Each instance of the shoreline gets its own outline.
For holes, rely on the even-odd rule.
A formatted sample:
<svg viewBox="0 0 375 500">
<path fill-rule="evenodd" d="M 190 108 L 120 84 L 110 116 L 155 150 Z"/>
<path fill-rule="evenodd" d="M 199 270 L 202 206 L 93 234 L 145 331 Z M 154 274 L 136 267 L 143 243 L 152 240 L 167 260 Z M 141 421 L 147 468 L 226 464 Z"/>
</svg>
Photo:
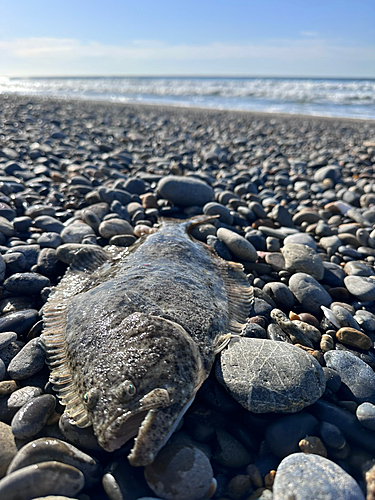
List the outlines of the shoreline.
<svg viewBox="0 0 375 500">
<path fill-rule="evenodd" d="M 130 108 L 148 108 L 157 111 L 175 111 L 180 110 L 186 112 L 210 113 L 215 114 L 221 113 L 229 115 L 232 114 L 241 116 L 242 115 L 247 117 L 252 116 L 261 118 L 305 119 L 327 121 L 341 121 L 359 123 L 367 122 L 375 126 L 375 119 L 365 118 L 346 117 L 336 116 L 315 115 L 292 113 L 285 113 L 245 110 L 231 109 L 208 108 L 196 106 L 192 106 L 156 104 L 141 102 L 132 103 L 97 99 L 85 99 L 69 97 L 44 96 L 38 95 L 4 93 L 0 95 L 0 100 L 12 98 L 17 99 L 33 99 L 39 101 L 45 102 L 49 101 L 53 102 L 72 103 L 79 103 L 115 106 Z"/>
</svg>

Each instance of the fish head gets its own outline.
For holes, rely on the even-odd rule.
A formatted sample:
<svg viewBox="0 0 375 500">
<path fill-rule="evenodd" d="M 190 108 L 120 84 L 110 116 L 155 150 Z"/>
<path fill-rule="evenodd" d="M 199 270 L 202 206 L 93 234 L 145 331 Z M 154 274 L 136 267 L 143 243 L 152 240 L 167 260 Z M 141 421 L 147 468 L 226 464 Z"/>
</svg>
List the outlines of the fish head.
<svg viewBox="0 0 375 500">
<path fill-rule="evenodd" d="M 133 465 L 146 465 L 152 462 L 160 448 L 164 445 L 177 426 L 182 416 L 193 400 L 198 389 L 207 376 L 203 368 L 199 351 L 195 343 L 182 326 L 174 322 L 160 317 L 138 313 L 134 313 L 126 318 L 120 325 L 124 338 L 124 345 L 116 352 L 117 359 L 113 360 L 113 369 L 108 372 L 105 392 L 94 389 L 92 394 L 85 395 L 87 408 L 91 413 L 93 428 L 101 447 L 108 451 L 115 451 L 133 437 L 137 436 L 128 461 Z"/>
</svg>

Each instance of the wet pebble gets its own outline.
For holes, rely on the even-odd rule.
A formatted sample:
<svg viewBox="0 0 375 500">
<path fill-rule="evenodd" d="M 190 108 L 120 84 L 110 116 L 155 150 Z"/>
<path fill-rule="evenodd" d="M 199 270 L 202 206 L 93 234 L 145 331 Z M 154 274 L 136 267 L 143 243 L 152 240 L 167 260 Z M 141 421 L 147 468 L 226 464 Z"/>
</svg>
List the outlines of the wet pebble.
<svg viewBox="0 0 375 500">
<path fill-rule="evenodd" d="M 319 426 L 319 431 L 321 438 L 327 447 L 332 448 L 332 449 L 339 450 L 343 449 L 346 444 L 346 440 L 343 434 L 339 428 L 335 425 L 331 423 L 326 422 L 322 421 Z"/>
<path fill-rule="evenodd" d="M 40 438 L 29 443 L 24 446 L 17 452 L 9 465 L 7 472 L 9 474 L 30 465 L 50 461 L 55 461 L 67 464 L 75 467 L 82 472 L 85 478 L 85 487 L 89 488 L 98 483 L 101 478 L 101 467 L 97 460 L 84 453 L 72 445 L 64 442 L 58 439 L 46 438 Z"/>
<path fill-rule="evenodd" d="M 46 394 L 34 398 L 23 406 L 13 417 L 11 425 L 12 431 L 15 437 L 21 439 L 29 438 L 34 436 L 43 428 L 51 414 L 53 413 L 56 405 L 56 398 L 52 395 Z"/>
<path fill-rule="evenodd" d="M 125 220 L 119 219 L 112 219 L 104 221 L 100 224 L 98 231 L 100 235 L 104 238 L 110 239 L 111 238 L 118 235 L 133 235 L 133 228 L 130 223 Z"/>
<path fill-rule="evenodd" d="M 0 421 L 0 447 L 1 451 L 0 456 L 0 478 L 4 477 L 6 473 L 8 467 L 11 462 L 16 454 L 18 450 L 15 441 L 15 439 L 10 426 Z"/>
<path fill-rule="evenodd" d="M 358 276 L 352 275 L 345 277 L 344 282 L 346 287 L 349 292 L 360 300 L 365 301 L 370 301 L 375 300 L 375 279 L 368 277 Z"/>
<path fill-rule="evenodd" d="M 60 495 L 69 497 L 73 497 L 83 489 L 84 485 L 84 476 L 77 468 L 55 461 L 48 461 L 25 467 L 6 476 L 0 482 L 0 497 L 9 500 L 30 500 L 41 496 L 52 495 Z"/>
<path fill-rule="evenodd" d="M 14 312 L 1 317 L 0 320 L 0 332 L 12 331 L 19 335 L 22 335 L 28 331 L 36 322 L 39 318 L 39 314 L 37 310 L 33 309 L 25 309 L 20 311 Z"/>
</svg>

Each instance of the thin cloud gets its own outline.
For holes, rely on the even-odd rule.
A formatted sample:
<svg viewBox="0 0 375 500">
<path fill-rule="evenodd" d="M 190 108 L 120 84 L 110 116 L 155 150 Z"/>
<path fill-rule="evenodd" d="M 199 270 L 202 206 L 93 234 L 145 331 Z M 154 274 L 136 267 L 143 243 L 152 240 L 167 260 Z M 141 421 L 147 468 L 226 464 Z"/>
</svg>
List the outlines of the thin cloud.
<svg viewBox="0 0 375 500">
<path fill-rule="evenodd" d="M 318 37 L 319 35 L 319 33 L 315 31 L 302 31 L 299 33 L 301 36 L 308 37 Z"/>
<path fill-rule="evenodd" d="M 271 39 L 262 43 L 247 43 L 241 44 L 216 42 L 202 45 L 184 44 L 170 44 L 156 40 L 137 40 L 121 45 L 103 44 L 93 41 L 86 44 L 75 38 L 23 38 L 8 40 L 0 40 L 0 70 L 4 75 L 53 74 L 88 74 L 113 74 L 125 71 L 140 74 L 150 71 L 162 73 L 183 67 L 183 72 L 194 72 L 194 68 L 210 67 L 213 72 L 224 74 L 228 68 L 244 68 L 249 72 L 273 71 L 267 68 L 277 68 L 283 63 L 286 69 L 291 68 L 297 72 L 309 64 L 314 75 L 314 65 L 320 73 L 322 67 L 332 68 L 339 63 L 344 68 L 355 67 L 357 72 L 365 74 L 361 68 L 373 67 L 375 60 L 375 47 L 354 45 L 342 40 L 328 40 L 305 35 L 299 39 Z"/>
</svg>

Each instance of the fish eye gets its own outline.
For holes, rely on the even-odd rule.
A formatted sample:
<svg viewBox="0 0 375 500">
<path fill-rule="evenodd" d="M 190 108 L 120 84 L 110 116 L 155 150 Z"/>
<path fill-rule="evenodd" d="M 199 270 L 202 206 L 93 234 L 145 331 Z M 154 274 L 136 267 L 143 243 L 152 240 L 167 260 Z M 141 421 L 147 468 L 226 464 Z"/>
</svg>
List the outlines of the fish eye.
<svg viewBox="0 0 375 500">
<path fill-rule="evenodd" d="M 136 388 L 134 384 L 130 381 L 126 380 L 120 384 L 114 391 L 115 396 L 122 402 L 126 402 L 130 400 L 136 393 Z"/>
<path fill-rule="evenodd" d="M 83 399 L 86 404 L 88 409 L 91 410 L 95 407 L 100 397 L 100 393 L 98 389 L 93 388 L 84 394 Z"/>
</svg>

